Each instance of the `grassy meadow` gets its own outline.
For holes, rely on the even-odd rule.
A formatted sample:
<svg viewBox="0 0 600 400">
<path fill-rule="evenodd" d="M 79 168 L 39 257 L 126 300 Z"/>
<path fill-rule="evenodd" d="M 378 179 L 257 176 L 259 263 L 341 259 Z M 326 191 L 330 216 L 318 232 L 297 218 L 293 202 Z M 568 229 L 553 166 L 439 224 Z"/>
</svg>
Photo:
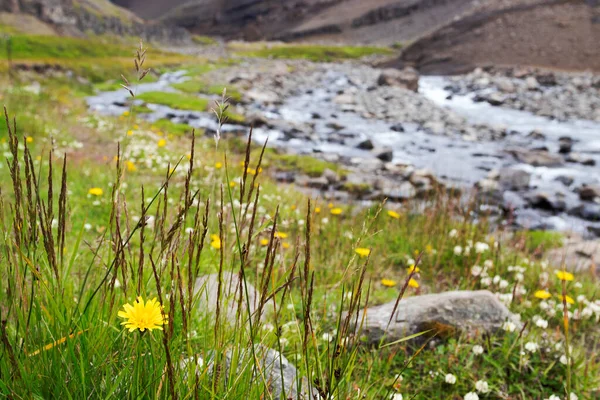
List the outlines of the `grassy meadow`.
<svg viewBox="0 0 600 400">
<path fill-rule="evenodd" d="M 98 88 L 115 88 L 123 73 L 133 90 L 144 69 L 187 69 L 193 77 L 192 86 L 168 97 L 145 92 L 141 101 L 193 105 L 202 110 L 216 107 L 193 95 L 199 92 L 218 93 L 211 82 L 203 82 L 201 73 L 236 60 L 209 61 L 156 50 L 143 54 L 124 45 L 62 38 L 19 37 L 13 40 L 12 64 L 53 64 L 56 72 L 41 75 L 28 69 L 1 70 L 2 102 L 6 107 L 8 124 L 0 124 L 0 147 L 4 159 L 0 167 L 0 396 L 12 399 L 89 398 L 273 399 L 269 383 L 258 359 L 261 345 L 280 351 L 323 399 L 592 399 L 600 397 L 598 346 L 600 310 L 597 280 L 585 273 L 565 276 L 560 265 L 548 265 L 543 250 L 560 245 L 560 237 L 552 233 L 510 232 L 488 222 L 485 215 L 472 216 L 478 205 L 439 194 L 425 203 L 377 204 L 369 207 L 331 202 L 308 196 L 269 177 L 276 171 L 299 169 L 315 177 L 336 166 L 306 157 L 284 155 L 237 137 L 216 139 L 164 120 L 152 125 L 138 118 L 136 107 L 116 118 L 88 113 L 84 97 Z M 440 345 L 415 346 L 410 340 L 391 346 L 366 346 L 359 329 L 355 334 L 347 315 L 360 315 L 366 307 L 399 298 L 458 289 L 493 291 L 523 321 L 523 330 L 510 325 L 494 336 L 439 334 Z M 248 298 L 213 298 L 218 312 L 207 316 L 205 299 L 193 290 L 199 276 L 232 272 L 258 289 L 260 312 L 252 314 Z M 162 304 L 160 329 L 127 330 L 119 313 L 139 296 Z M 261 50 L 243 56 L 321 57 L 322 49 L 309 49 L 308 54 L 292 47 L 266 55 Z M 233 304 L 239 311 L 231 318 L 225 310 Z M 343 50 L 351 55 L 373 51 Z M 156 78 L 149 72 L 142 80 Z"/>
</svg>

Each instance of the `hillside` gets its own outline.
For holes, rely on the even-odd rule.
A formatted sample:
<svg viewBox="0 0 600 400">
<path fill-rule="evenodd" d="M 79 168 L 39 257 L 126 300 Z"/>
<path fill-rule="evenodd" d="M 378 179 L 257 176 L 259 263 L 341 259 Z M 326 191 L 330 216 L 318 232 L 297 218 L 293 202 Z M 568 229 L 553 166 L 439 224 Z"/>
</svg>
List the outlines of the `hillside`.
<svg viewBox="0 0 600 400">
<path fill-rule="evenodd" d="M 113 34 L 124 36 L 142 37 L 149 40 L 176 42 L 189 40 L 189 36 L 186 31 L 180 28 L 168 26 L 162 23 L 148 23 L 127 9 L 118 6 L 107 0 L 0 0 L 1 23 L 6 31 L 13 33 L 40 34 L 55 34 L 71 36 L 83 36 L 91 33 L 96 35 Z"/>
<path fill-rule="evenodd" d="M 476 66 L 495 65 L 529 65 L 570 70 L 582 70 L 589 69 L 600 72 L 600 1 L 539 1 L 533 2 L 520 0 L 481 9 L 477 12 L 453 22 L 415 42 L 403 52 L 402 62 L 417 66 L 421 71 L 432 73 L 465 72 Z"/>
</svg>

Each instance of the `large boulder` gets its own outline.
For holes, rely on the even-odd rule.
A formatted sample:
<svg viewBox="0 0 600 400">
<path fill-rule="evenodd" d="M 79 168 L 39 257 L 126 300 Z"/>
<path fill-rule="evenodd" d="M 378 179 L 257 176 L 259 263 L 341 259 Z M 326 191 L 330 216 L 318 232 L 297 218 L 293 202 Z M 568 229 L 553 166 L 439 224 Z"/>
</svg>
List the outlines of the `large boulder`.
<svg viewBox="0 0 600 400">
<path fill-rule="evenodd" d="M 512 148 L 514 149 L 508 149 L 507 152 L 513 155 L 518 161 L 535 166 L 545 166 L 550 167 L 559 166 L 563 164 L 563 159 L 561 156 L 553 154 L 543 150 L 531 150 Z"/>
<path fill-rule="evenodd" d="M 378 79 L 378 84 L 381 86 L 396 86 L 405 88 L 412 91 L 416 92 L 418 91 L 419 75 L 417 71 L 413 68 L 407 67 L 402 70 L 390 68 L 382 71 Z"/>
<path fill-rule="evenodd" d="M 520 190 L 528 188 L 530 183 L 531 175 L 530 173 L 524 170 L 515 168 L 509 168 L 504 168 L 499 171 L 499 182 L 501 186 L 507 189 L 512 190 Z"/>
<path fill-rule="evenodd" d="M 446 333 L 462 332 L 472 335 L 491 333 L 501 328 L 506 321 L 514 318 L 505 305 L 500 302 L 497 297 L 487 290 L 479 291 L 455 291 L 411 297 L 401 300 L 393 317 L 395 301 L 367 309 L 365 321 L 362 332 L 366 336 L 369 343 L 392 342 L 413 334 L 432 329 L 438 331 L 442 330 Z"/>
</svg>

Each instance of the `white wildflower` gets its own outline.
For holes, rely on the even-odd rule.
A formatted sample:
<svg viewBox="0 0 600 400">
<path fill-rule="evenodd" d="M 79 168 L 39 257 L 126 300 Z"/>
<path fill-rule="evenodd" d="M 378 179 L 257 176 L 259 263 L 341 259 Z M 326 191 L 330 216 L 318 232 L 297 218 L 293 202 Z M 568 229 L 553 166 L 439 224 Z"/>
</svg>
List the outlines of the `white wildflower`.
<svg viewBox="0 0 600 400">
<path fill-rule="evenodd" d="M 453 385 L 456 383 L 457 379 L 455 375 L 449 373 L 445 375 L 445 382 L 449 384 Z"/>
<path fill-rule="evenodd" d="M 461 255 L 463 251 L 462 247 L 457 245 L 458 246 L 455 246 L 453 251 L 456 256 L 460 256 Z"/>
<path fill-rule="evenodd" d="M 475 265 L 471 268 L 471 273 L 472 275 L 477 277 L 477 276 L 481 275 L 481 274 L 483 270 L 481 266 Z"/>
<path fill-rule="evenodd" d="M 483 353 L 484 352 L 484 348 L 480 345 L 476 345 L 474 346 L 473 346 L 472 350 L 475 355 L 479 355 Z"/>
<path fill-rule="evenodd" d="M 479 400 L 479 396 L 474 392 L 469 392 L 464 396 L 464 400 Z"/>
<path fill-rule="evenodd" d="M 516 325 L 511 321 L 506 321 L 503 325 L 503 329 L 508 332 L 514 332 L 516 329 Z"/>
<path fill-rule="evenodd" d="M 488 244 L 486 243 L 480 242 L 476 242 L 474 246 L 475 248 L 475 252 L 479 254 L 483 253 L 489 250 L 490 248 Z"/>
<path fill-rule="evenodd" d="M 535 342 L 530 341 L 525 344 L 525 349 L 530 353 L 534 353 L 539 349 L 539 345 Z"/>
<path fill-rule="evenodd" d="M 478 392 L 484 394 L 489 392 L 489 386 L 487 382 L 485 381 L 480 380 L 476 382 L 475 387 Z"/>
</svg>

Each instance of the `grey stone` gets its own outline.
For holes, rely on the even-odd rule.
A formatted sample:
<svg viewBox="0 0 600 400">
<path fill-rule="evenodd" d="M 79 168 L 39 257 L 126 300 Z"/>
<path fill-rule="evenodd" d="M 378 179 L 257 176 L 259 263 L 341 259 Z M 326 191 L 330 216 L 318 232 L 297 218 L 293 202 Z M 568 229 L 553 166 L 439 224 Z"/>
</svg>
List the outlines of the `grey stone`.
<svg viewBox="0 0 600 400">
<path fill-rule="evenodd" d="M 546 151 L 525 150 L 513 148 L 514 149 L 508 149 L 507 152 L 513 155 L 518 161 L 535 166 L 559 166 L 563 164 L 563 159 L 559 155 L 551 154 Z"/>
<path fill-rule="evenodd" d="M 376 158 L 385 162 L 391 162 L 393 159 L 393 151 L 391 148 L 387 147 L 383 147 L 381 148 L 376 148 L 372 149 L 372 153 Z"/>
<path fill-rule="evenodd" d="M 390 179 L 384 178 L 379 178 L 375 184 L 375 187 L 381 191 L 381 197 L 389 199 L 393 201 L 402 201 L 414 198 L 417 194 L 415 187 L 410 183 L 405 181 L 403 182 L 398 182 Z"/>
<path fill-rule="evenodd" d="M 411 297 L 401 300 L 394 315 L 392 317 L 395 301 L 367 309 L 365 323 L 362 333 L 366 334 L 368 343 L 379 343 L 382 338 L 384 342 L 392 342 L 401 338 L 430 329 L 443 328 L 472 335 L 491 333 L 500 329 L 505 322 L 514 318 L 507 308 L 490 292 L 486 290 L 479 291 L 455 291 Z"/>
<path fill-rule="evenodd" d="M 378 79 L 378 84 L 381 86 L 397 86 L 405 88 L 412 91 L 416 92 L 418 91 L 419 75 L 417 71 L 413 68 L 407 67 L 402 70 L 394 69 L 384 69 L 381 73 Z"/>
<path fill-rule="evenodd" d="M 245 96 L 249 99 L 256 102 L 268 104 L 277 103 L 280 101 L 279 95 L 273 91 L 267 90 L 262 91 L 258 89 L 252 89 L 246 92 L 245 91 Z"/>
<path fill-rule="evenodd" d="M 390 129 L 391 130 L 395 132 L 403 132 L 405 131 L 404 126 L 400 123 L 398 123 L 391 126 Z"/>
<path fill-rule="evenodd" d="M 554 212 L 558 212 L 566 210 L 566 204 L 563 199 L 556 195 L 552 195 L 548 193 L 539 191 L 528 194 L 526 197 L 527 201 L 532 207 L 549 211 Z"/>
<path fill-rule="evenodd" d="M 560 137 L 558 143 L 559 141 L 559 153 L 564 154 L 570 153 L 574 142 L 572 138 L 568 137 Z"/>
<path fill-rule="evenodd" d="M 375 147 L 373 143 L 370 139 L 366 139 L 358 143 L 356 147 L 359 149 L 366 150 L 371 150 Z"/>
<path fill-rule="evenodd" d="M 578 189 L 579 196 L 581 200 L 588 201 L 592 201 L 597 198 L 600 198 L 600 185 L 584 185 Z"/>
<path fill-rule="evenodd" d="M 530 183 L 531 175 L 530 173 L 521 169 L 513 168 L 504 168 L 499 171 L 499 182 L 502 187 L 511 190 L 522 190 L 528 188 Z"/>
<path fill-rule="evenodd" d="M 600 221 L 600 204 L 588 203 L 584 203 L 570 210 L 569 209 L 569 214 L 574 215 L 586 220 L 591 221 Z"/>
<path fill-rule="evenodd" d="M 329 184 L 334 184 L 338 182 L 339 181 L 339 177 L 337 173 L 334 171 L 328 168 L 326 168 L 323 172 L 323 177 L 326 178 Z"/>
<path fill-rule="evenodd" d="M 600 260 L 600 239 L 592 240 L 583 240 L 579 238 L 572 238 L 565 242 L 562 248 L 553 249 L 548 252 L 547 257 L 550 264 L 556 268 L 562 268 L 563 266 L 568 270 L 576 272 L 600 272 L 600 263 L 597 262 Z"/>
</svg>

